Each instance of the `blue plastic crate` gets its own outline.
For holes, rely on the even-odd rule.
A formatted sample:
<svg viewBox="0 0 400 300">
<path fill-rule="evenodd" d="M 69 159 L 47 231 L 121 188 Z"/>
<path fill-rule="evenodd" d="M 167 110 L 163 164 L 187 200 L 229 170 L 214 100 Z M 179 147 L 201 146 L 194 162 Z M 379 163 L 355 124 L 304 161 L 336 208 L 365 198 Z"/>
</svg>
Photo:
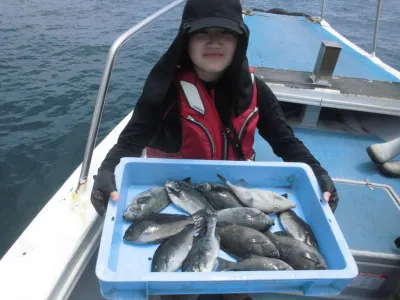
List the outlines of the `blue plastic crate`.
<svg viewBox="0 0 400 300">
<path fill-rule="evenodd" d="M 244 162 L 232 161 L 187 160 L 124 158 L 116 169 L 116 183 L 121 198 L 116 204 L 110 200 L 105 218 L 96 268 L 96 274 L 99 280 L 103 296 L 110 299 L 147 299 L 148 295 L 177 294 L 261 293 L 265 292 L 286 293 L 301 293 L 307 295 L 338 295 L 358 273 L 357 266 L 340 229 L 327 203 L 321 203 L 321 193 L 314 174 L 308 165 L 299 163 Z M 151 273 L 151 259 L 158 245 L 135 245 L 123 242 L 123 236 L 130 223 L 123 220 L 122 216 L 125 209 L 135 195 L 155 185 L 161 185 L 168 179 L 182 179 L 190 176 L 194 183 L 209 181 L 219 182 L 216 173 L 221 173 L 229 180 L 234 183 L 243 178 L 250 187 L 264 188 L 281 193 L 287 193 L 290 200 L 296 203 L 295 212 L 311 226 L 319 243 L 320 251 L 329 266 L 329 270 L 281 271 L 253 271 L 186 273 L 181 272 L 161 273 Z M 161 212 L 169 213 L 183 213 L 171 204 Z M 278 219 L 271 231 L 281 230 Z M 220 257 L 230 257 L 220 249 Z"/>
</svg>

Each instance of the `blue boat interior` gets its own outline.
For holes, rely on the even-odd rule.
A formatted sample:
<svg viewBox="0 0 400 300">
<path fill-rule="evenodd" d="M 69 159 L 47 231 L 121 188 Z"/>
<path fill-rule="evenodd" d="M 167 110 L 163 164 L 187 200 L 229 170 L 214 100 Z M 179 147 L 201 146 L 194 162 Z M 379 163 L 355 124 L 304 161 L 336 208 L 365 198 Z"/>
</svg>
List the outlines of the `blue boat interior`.
<svg viewBox="0 0 400 300">
<path fill-rule="evenodd" d="M 256 11 L 254 15 L 246 15 L 244 19 L 251 32 L 248 48 L 248 52 L 249 65 L 257 67 L 266 67 L 274 69 L 285 70 L 309 72 L 313 72 L 314 65 L 320 48 L 321 42 L 325 40 L 337 42 L 341 44 L 342 48 L 333 76 L 349 77 L 380 81 L 393 82 L 400 82 L 398 78 L 374 63 L 369 59 L 342 42 L 339 38 L 335 36 L 323 28 L 320 23 L 313 23 L 302 16 L 294 16 L 280 15 Z"/>
<path fill-rule="evenodd" d="M 400 195 L 400 179 L 383 175 L 375 164 L 370 159 L 366 151 L 367 146 L 385 141 L 381 138 L 365 132 L 358 132 L 350 130 L 337 130 L 333 127 L 319 128 L 317 121 L 314 128 L 304 128 L 295 122 L 291 122 L 295 134 L 305 145 L 334 179 L 350 180 L 359 182 L 360 184 L 337 182 L 336 186 L 340 197 L 340 201 L 335 216 L 351 249 L 390 254 L 400 254 L 393 241 L 399 236 L 400 220 L 400 214 L 399 205 L 385 189 L 376 187 L 372 190 L 366 185 L 361 184 L 367 181 L 376 184 L 383 184 L 392 187 L 396 194 Z M 251 32 L 251 36 L 248 49 L 248 57 L 250 65 L 260 68 L 266 68 L 268 73 L 282 72 L 282 70 L 301 72 L 313 72 L 320 47 L 322 41 L 334 41 L 339 43 L 342 48 L 333 76 L 371 81 L 389 82 L 400 82 L 400 80 L 386 70 L 344 43 L 337 37 L 328 31 L 318 22 L 312 22 L 304 16 L 292 16 L 255 11 L 253 15 L 245 15 L 245 21 Z M 256 161 L 282 161 L 274 154 L 269 144 L 258 134 L 255 141 Z M 296 107 L 294 103 L 283 103 L 283 109 L 291 106 Z M 396 86 L 394 91 L 400 95 L 400 90 Z M 339 117 L 336 124 L 341 122 Z"/>
<path fill-rule="evenodd" d="M 335 216 L 348 244 L 350 249 L 390 254 L 395 254 L 399 252 L 393 241 L 399 236 L 400 220 L 400 212 L 399 207 L 384 189 L 375 187 L 372 191 L 367 185 L 360 185 L 348 183 L 335 183 L 339 194 L 340 200 Z M 367 146 L 383 141 L 371 136 L 343 133 L 336 133 L 310 129 L 294 128 L 295 134 L 305 145 L 334 179 L 345 179 L 363 182 L 367 179 L 372 183 L 388 184 L 399 194 L 400 192 L 400 180 L 382 175 L 376 166 L 369 158 L 365 150 Z M 282 161 L 279 157 L 275 155 L 269 145 L 259 134 L 255 141 L 256 161 Z"/>
</svg>

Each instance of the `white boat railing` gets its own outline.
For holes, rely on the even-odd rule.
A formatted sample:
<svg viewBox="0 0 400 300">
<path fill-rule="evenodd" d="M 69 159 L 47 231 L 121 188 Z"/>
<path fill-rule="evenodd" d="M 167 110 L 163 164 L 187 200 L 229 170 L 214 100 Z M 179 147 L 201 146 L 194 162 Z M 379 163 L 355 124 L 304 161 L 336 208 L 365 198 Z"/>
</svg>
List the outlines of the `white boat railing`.
<svg viewBox="0 0 400 300">
<path fill-rule="evenodd" d="M 379 24 L 382 7 L 382 0 L 378 0 L 378 4 L 377 8 L 375 24 L 375 29 L 373 41 L 372 51 L 371 56 L 375 57 L 376 47 L 377 36 L 378 34 Z"/>
<path fill-rule="evenodd" d="M 148 17 L 125 32 L 116 39 L 112 45 L 109 51 L 98 94 L 92 119 L 88 137 L 78 184 L 75 193 L 79 194 L 84 191 L 86 186 L 88 173 L 89 172 L 91 160 L 96 141 L 100 122 L 104 107 L 104 104 L 111 75 L 115 59 L 118 51 L 122 46 L 126 42 L 143 28 L 156 19 L 177 6 L 186 1 L 187 0 L 176 0 Z"/>
<path fill-rule="evenodd" d="M 327 1 L 323 0 L 321 12 L 321 19 L 325 18 L 324 17 L 325 11 L 325 6 L 326 2 Z"/>
<path fill-rule="evenodd" d="M 373 40 L 373 44 L 371 54 L 372 58 L 376 56 L 376 44 L 378 33 L 380 18 L 382 8 L 382 4 L 383 0 L 378 0 L 377 10 L 376 12 L 375 27 Z M 324 19 L 326 3 L 326 0 L 323 0 L 322 4 L 321 15 L 321 19 Z"/>
</svg>

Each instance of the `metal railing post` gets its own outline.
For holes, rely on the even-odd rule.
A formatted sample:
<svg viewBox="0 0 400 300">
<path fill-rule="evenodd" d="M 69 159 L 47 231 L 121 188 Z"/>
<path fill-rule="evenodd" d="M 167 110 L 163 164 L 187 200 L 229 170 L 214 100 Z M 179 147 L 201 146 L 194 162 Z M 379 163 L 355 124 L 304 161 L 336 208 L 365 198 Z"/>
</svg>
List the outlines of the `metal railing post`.
<svg viewBox="0 0 400 300">
<path fill-rule="evenodd" d="M 78 184 L 76 191 L 77 194 L 81 188 L 87 182 L 87 178 L 98 132 L 100 122 L 104 106 L 104 103 L 116 55 L 121 46 L 131 38 L 136 33 L 153 21 L 173 8 L 186 1 L 187 0 L 176 0 L 148 17 L 125 32 L 116 39 L 112 45 L 109 51 L 98 94 L 92 119 L 88 137 Z"/>
<path fill-rule="evenodd" d="M 325 11 L 325 2 L 327 1 L 323 0 L 321 12 L 321 19 L 325 18 L 324 17 Z"/>
<path fill-rule="evenodd" d="M 376 15 L 375 29 L 373 41 L 372 51 L 371 56 L 375 57 L 376 51 L 376 44 L 378 32 L 379 26 L 380 17 L 382 6 L 382 0 L 378 0 L 378 3 Z"/>
</svg>

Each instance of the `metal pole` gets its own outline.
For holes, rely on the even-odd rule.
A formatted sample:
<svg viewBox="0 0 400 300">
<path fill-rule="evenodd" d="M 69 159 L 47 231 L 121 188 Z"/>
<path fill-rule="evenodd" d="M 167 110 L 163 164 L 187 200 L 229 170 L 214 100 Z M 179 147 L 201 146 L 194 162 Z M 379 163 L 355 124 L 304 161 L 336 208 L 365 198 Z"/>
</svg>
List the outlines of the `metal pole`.
<svg viewBox="0 0 400 300">
<path fill-rule="evenodd" d="M 376 48 L 376 44 L 378 32 L 379 26 L 380 17 L 382 6 L 382 0 L 378 0 L 378 5 L 377 9 L 376 18 L 375 29 L 373 43 L 371 56 L 375 57 Z"/>
<path fill-rule="evenodd" d="M 324 17 L 325 11 L 325 0 L 323 0 L 321 14 L 321 19 L 325 18 Z"/>
<path fill-rule="evenodd" d="M 176 0 L 145 19 L 118 37 L 112 45 L 109 51 L 98 94 L 96 103 L 90 128 L 87 142 L 82 165 L 78 186 L 76 192 L 87 182 L 87 178 L 98 132 L 100 122 L 104 106 L 104 103 L 116 55 L 121 46 L 131 38 L 136 33 L 148 24 L 178 5 L 186 1 L 187 0 Z"/>
</svg>

